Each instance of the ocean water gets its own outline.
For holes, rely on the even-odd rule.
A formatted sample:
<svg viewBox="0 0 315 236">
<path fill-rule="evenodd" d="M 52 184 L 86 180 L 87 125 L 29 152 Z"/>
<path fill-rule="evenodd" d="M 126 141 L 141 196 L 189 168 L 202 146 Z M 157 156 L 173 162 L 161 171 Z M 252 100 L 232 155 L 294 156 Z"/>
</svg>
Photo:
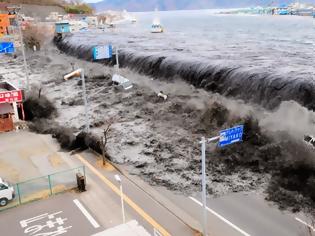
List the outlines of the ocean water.
<svg viewBox="0 0 315 236">
<path fill-rule="evenodd" d="M 119 24 L 115 29 L 95 30 L 75 34 L 65 39 L 64 43 L 70 46 L 78 45 L 89 50 L 92 46 L 110 43 L 120 48 L 124 65 L 150 75 L 168 77 L 177 75 L 197 86 L 205 87 L 210 90 L 231 96 L 235 96 L 271 107 L 278 105 L 280 101 L 292 99 L 311 109 L 315 109 L 315 26 L 313 17 L 256 15 L 221 15 L 212 10 L 204 10 L 200 11 L 185 11 L 159 12 L 159 18 L 166 31 L 162 34 L 150 34 L 150 27 L 155 16 L 154 12 L 140 13 L 134 13 L 139 21 L 135 24 Z M 249 94 L 240 94 L 247 90 Z M 244 86 L 243 92 L 239 87 Z"/>
</svg>

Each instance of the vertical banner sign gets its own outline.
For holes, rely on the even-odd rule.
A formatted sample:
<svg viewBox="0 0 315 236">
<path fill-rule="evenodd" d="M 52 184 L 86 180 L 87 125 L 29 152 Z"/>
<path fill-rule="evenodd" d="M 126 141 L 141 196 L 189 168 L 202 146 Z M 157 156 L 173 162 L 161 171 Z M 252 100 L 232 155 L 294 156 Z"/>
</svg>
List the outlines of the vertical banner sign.
<svg viewBox="0 0 315 236">
<path fill-rule="evenodd" d="M 96 60 L 104 59 L 108 59 L 112 57 L 112 51 L 113 53 L 112 46 L 113 45 L 106 45 L 102 46 L 95 46 L 93 49 L 93 59 Z"/>
<path fill-rule="evenodd" d="M 15 52 L 15 50 L 13 42 L 0 42 L 0 52 L 1 54 L 5 54 L 9 53 L 11 54 Z"/>
</svg>

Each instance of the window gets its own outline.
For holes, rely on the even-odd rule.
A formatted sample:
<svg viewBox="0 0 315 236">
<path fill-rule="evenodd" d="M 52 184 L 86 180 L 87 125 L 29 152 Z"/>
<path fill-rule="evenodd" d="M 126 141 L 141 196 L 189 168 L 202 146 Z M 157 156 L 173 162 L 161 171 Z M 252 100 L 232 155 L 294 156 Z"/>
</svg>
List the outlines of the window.
<svg viewBox="0 0 315 236">
<path fill-rule="evenodd" d="M 2 184 L 0 184 L 0 190 L 4 190 L 9 188 L 5 185 L 3 184 Z"/>
</svg>

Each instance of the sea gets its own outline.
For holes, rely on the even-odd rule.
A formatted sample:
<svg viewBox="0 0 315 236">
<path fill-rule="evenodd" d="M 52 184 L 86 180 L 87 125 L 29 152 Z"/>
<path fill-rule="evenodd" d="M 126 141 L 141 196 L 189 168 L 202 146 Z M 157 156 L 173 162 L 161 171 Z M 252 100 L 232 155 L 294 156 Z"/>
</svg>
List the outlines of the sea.
<svg viewBox="0 0 315 236">
<path fill-rule="evenodd" d="M 315 108 L 315 52 L 315 18 L 298 16 L 246 15 L 218 14 L 219 10 L 197 10 L 193 11 L 170 11 L 134 13 L 137 19 L 135 25 L 129 22 L 118 25 L 114 28 L 90 30 L 78 33 L 66 39 L 67 43 L 72 45 L 79 44 L 84 47 L 89 47 L 97 45 L 111 44 L 130 58 L 123 57 L 128 67 L 137 67 L 137 69 L 152 67 L 156 61 L 149 57 L 160 58 L 164 63 L 172 61 L 170 66 L 166 65 L 161 69 L 150 73 L 155 75 L 163 70 L 171 69 L 173 75 L 175 70 L 181 77 L 190 76 L 186 70 L 183 74 L 179 71 L 190 66 L 194 73 L 210 68 L 227 68 L 230 84 L 241 76 L 243 80 L 238 81 L 238 86 L 251 87 L 252 98 L 256 92 L 271 86 L 275 87 L 266 94 L 260 94 L 260 98 L 265 104 L 270 96 L 278 96 L 278 101 L 292 99 L 311 109 Z M 165 33 L 155 34 L 151 33 L 152 20 L 158 16 Z M 228 90 L 226 84 L 221 90 L 218 84 L 214 86 L 215 92 L 224 93 Z M 253 80 L 260 80 L 259 84 L 247 84 Z M 220 83 L 227 83 L 225 78 L 221 78 Z M 203 71 L 200 80 L 204 77 L 207 72 Z M 278 103 L 277 101 L 272 101 L 271 107 Z M 238 87 L 235 95 L 241 93 Z M 201 68 L 195 68 L 201 64 L 205 66 Z M 133 58 L 141 56 L 142 60 Z M 279 93 L 272 90 L 281 90 Z M 168 72 L 163 72 L 164 77 Z M 207 71 L 208 75 L 214 75 Z M 241 73 L 236 74 L 235 70 Z M 149 64 L 145 64 L 146 59 Z M 250 99 L 245 96 L 245 100 Z"/>
</svg>

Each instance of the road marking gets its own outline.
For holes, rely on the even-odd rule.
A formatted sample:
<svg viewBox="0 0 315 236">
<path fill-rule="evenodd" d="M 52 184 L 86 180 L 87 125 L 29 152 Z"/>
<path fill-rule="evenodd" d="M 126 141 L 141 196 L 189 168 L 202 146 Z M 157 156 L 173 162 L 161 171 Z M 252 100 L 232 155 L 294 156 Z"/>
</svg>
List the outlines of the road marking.
<svg viewBox="0 0 315 236">
<path fill-rule="evenodd" d="M 164 236 L 170 236 L 172 235 L 168 232 L 150 216 L 135 203 L 127 196 L 123 193 L 123 198 L 126 203 L 132 208 L 144 219 L 155 228 Z M 118 188 L 109 180 L 103 175 L 93 166 L 80 155 L 76 153 L 76 155 L 81 162 L 87 167 L 97 176 L 110 188 L 119 196 L 120 196 L 120 189 Z"/>
<path fill-rule="evenodd" d="M 80 202 L 78 199 L 73 200 L 74 203 L 79 209 L 83 214 L 89 221 L 93 226 L 95 228 L 99 228 L 100 226 L 96 221 L 85 208 Z"/>
<path fill-rule="evenodd" d="M 246 236 L 250 236 L 251 235 L 247 233 L 238 227 L 222 216 L 213 210 L 207 207 L 206 208 L 207 210 L 214 215 L 224 222 L 229 225 L 236 230 L 242 234 Z M 203 204 L 196 199 L 192 197 L 189 197 L 190 199 L 196 203 L 201 206 L 203 206 Z"/>
<path fill-rule="evenodd" d="M 296 217 L 295 216 L 295 220 L 296 220 L 301 223 L 308 227 L 310 229 L 315 232 L 315 227 L 311 225 Z"/>
</svg>

